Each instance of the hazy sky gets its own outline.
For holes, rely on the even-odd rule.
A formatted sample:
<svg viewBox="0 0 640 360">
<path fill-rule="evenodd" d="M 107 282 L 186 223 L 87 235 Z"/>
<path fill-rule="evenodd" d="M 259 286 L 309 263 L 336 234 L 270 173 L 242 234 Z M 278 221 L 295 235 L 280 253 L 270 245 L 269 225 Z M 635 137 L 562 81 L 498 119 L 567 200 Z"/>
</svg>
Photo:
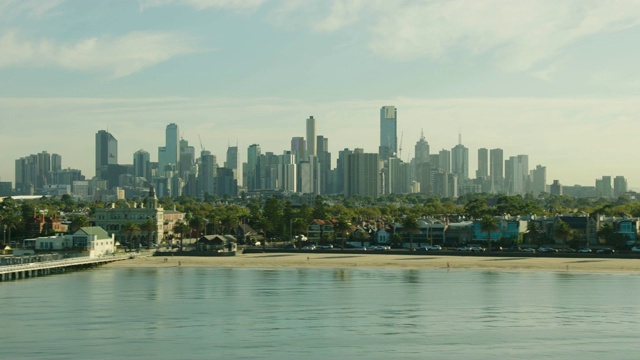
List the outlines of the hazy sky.
<svg viewBox="0 0 640 360">
<path fill-rule="evenodd" d="M 395 0 L 137 0 L 0 0 L 0 181 L 14 181 L 14 159 L 44 151 L 61 154 L 64 167 L 79 168 L 88 178 L 94 175 L 94 144 L 96 131 L 107 128 L 119 141 L 119 163 L 132 163 L 132 153 L 145 148 L 156 162 L 158 146 L 163 146 L 165 126 L 174 121 L 192 145 L 212 151 L 222 165 L 227 145 L 239 143 L 241 160 L 245 161 L 248 144 L 259 143 L 263 152 L 283 153 L 293 136 L 305 136 L 305 119 L 312 114 L 317 120 L 317 133 L 329 138 L 329 147 L 336 157 L 339 149 L 360 147 L 377 153 L 379 137 L 379 108 L 387 104 L 398 107 L 398 135 L 404 161 L 411 157 L 422 129 L 433 153 L 456 145 L 461 131 L 463 144 L 470 149 L 470 175 L 475 176 L 478 147 L 503 148 L 506 157 L 527 153 L 530 166 L 546 165 L 548 182 L 558 178 L 564 185 L 591 185 L 602 175 L 626 175 L 631 187 L 640 187 L 640 168 L 637 164 L 640 104 L 640 1 L 539 0 L 425 1 Z"/>
</svg>

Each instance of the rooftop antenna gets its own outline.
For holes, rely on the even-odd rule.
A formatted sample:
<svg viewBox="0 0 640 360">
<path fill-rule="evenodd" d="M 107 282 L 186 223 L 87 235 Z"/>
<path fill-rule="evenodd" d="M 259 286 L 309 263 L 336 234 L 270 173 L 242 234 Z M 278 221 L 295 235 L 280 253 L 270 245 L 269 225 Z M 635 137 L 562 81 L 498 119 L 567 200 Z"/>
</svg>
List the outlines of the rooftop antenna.
<svg viewBox="0 0 640 360">
<path fill-rule="evenodd" d="M 201 152 L 203 152 L 205 150 L 202 144 L 201 138 L 199 133 L 198 135 L 199 141 L 201 148 Z"/>
</svg>

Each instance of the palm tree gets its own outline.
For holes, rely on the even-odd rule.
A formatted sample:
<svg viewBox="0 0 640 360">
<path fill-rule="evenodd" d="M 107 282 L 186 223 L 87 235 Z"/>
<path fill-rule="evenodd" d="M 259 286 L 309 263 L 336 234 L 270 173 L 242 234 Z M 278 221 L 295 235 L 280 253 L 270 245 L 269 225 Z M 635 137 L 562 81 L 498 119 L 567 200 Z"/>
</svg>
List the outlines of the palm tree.
<svg viewBox="0 0 640 360">
<path fill-rule="evenodd" d="M 139 226 L 134 223 L 130 221 L 127 221 L 126 223 L 122 225 L 121 229 L 122 233 L 123 231 L 127 236 L 129 244 L 129 249 L 131 250 L 132 243 L 134 234 L 138 232 L 140 230 Z"/>
<path fill-rule="evenodd" d="M 403 231 L 404 232 L 409 234 L 410 242 L 410 249 L 413 249 L 413 236 L 414 234 L 419 232 L 420 231 L 420 227 L 417 220 L 414 216 L 410 215 L 407 215 L 402 219 L 401 224 Z"/>
<path fill-rule="evenodd" d="M 554 229 L 554 235 L 559 238 L 563 241 L 565 248 L 567 245 L 568 241 L 572 239 L 574 234 L 573 230 L 571 229 L 567 223 L 561 220 L 558 220 Z"/>
<path fill-rule="evenodd" d="M 148 218 L 140 225 L 140 230 L 146 234 L 147 240 L 147 248 L 150 248 L 151 244 L 151 240 L 153 233 L 157 231 L 157 225 L 152 219 Z"/>
<path fill-rule="evenodd" d="M 345 232 L 349 230 L 351 226 L 350 222 L 345 218 L 344 217 L 340 217 L 337 222 L 334 226 L 335 230 L 341 235 L 341 249 L 344 250 L 345 240 Z"/>
<path fill-rule="evenodd" d="M 12 242 L 11 241 L 11 233 L 12 229 L 15 230 L 18 228 L 22 221 L 22 218 L 16 214 L 11 212 L 6 212 L 2 217 L 2 222 L 6 230 L 8 230 L 8 243 Z"/>
<path fill-rule="evenodd" d="M 490 215 L 484 215 L 481 220 L 480 222 L 480 226 L 482 231 L 487 233 L 488 238 L 487 239 L 487 250 L 491 252 L 491 232 L 499 229 L 498 224 L 498 223 L 494 217 Z"/>
<path fill-rule="evenodd" d="M 172 229 L 174 233 L 180 234 L 180 251 L 184 250 L 183 249 L 183 244 L 184 234 L 190 231 L 190 226 L 185 223 L 181 221 L 174 225 L 173 229 Z"/>
</svg>

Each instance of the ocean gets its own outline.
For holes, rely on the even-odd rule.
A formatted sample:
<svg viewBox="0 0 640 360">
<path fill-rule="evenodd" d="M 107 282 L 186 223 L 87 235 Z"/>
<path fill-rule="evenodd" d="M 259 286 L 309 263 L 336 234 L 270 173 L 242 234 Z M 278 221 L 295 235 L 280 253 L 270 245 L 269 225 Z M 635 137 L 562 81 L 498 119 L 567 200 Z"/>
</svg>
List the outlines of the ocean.
<svg viewBox="0 0 640 360">
<path fill-rule="evenodd" d="M 377 269 L 292 269 L 200 268 L 101 268 L 0 284 L 2 359 L 413 359 L 638 359 L 640 322 L 640 275 L 557 272 L 494 271 L 430 269 L 417 270 Z"/>
</svg>

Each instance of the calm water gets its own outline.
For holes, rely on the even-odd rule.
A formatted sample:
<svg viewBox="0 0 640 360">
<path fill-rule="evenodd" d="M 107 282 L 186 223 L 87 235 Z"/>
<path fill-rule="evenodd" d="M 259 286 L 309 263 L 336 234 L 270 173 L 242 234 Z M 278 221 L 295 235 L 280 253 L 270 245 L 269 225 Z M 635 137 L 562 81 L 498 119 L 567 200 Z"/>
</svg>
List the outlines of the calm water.
<svg viewBox="0 0 640 360">
<path fill-rule="evenodd" d="M 154 269 L 98 269 L 0 284 L 0 305 L 2 309 L 1 359 L 90 359 L 99 358 L 154 359 L 511 359 L 536 358 L 559 359 L 637 359 L 640 346 L 640 276 L 530 272 L 509 272 L 448 270 L 211 269 L 213 268 L 174 268 Z"/>
</svg>

